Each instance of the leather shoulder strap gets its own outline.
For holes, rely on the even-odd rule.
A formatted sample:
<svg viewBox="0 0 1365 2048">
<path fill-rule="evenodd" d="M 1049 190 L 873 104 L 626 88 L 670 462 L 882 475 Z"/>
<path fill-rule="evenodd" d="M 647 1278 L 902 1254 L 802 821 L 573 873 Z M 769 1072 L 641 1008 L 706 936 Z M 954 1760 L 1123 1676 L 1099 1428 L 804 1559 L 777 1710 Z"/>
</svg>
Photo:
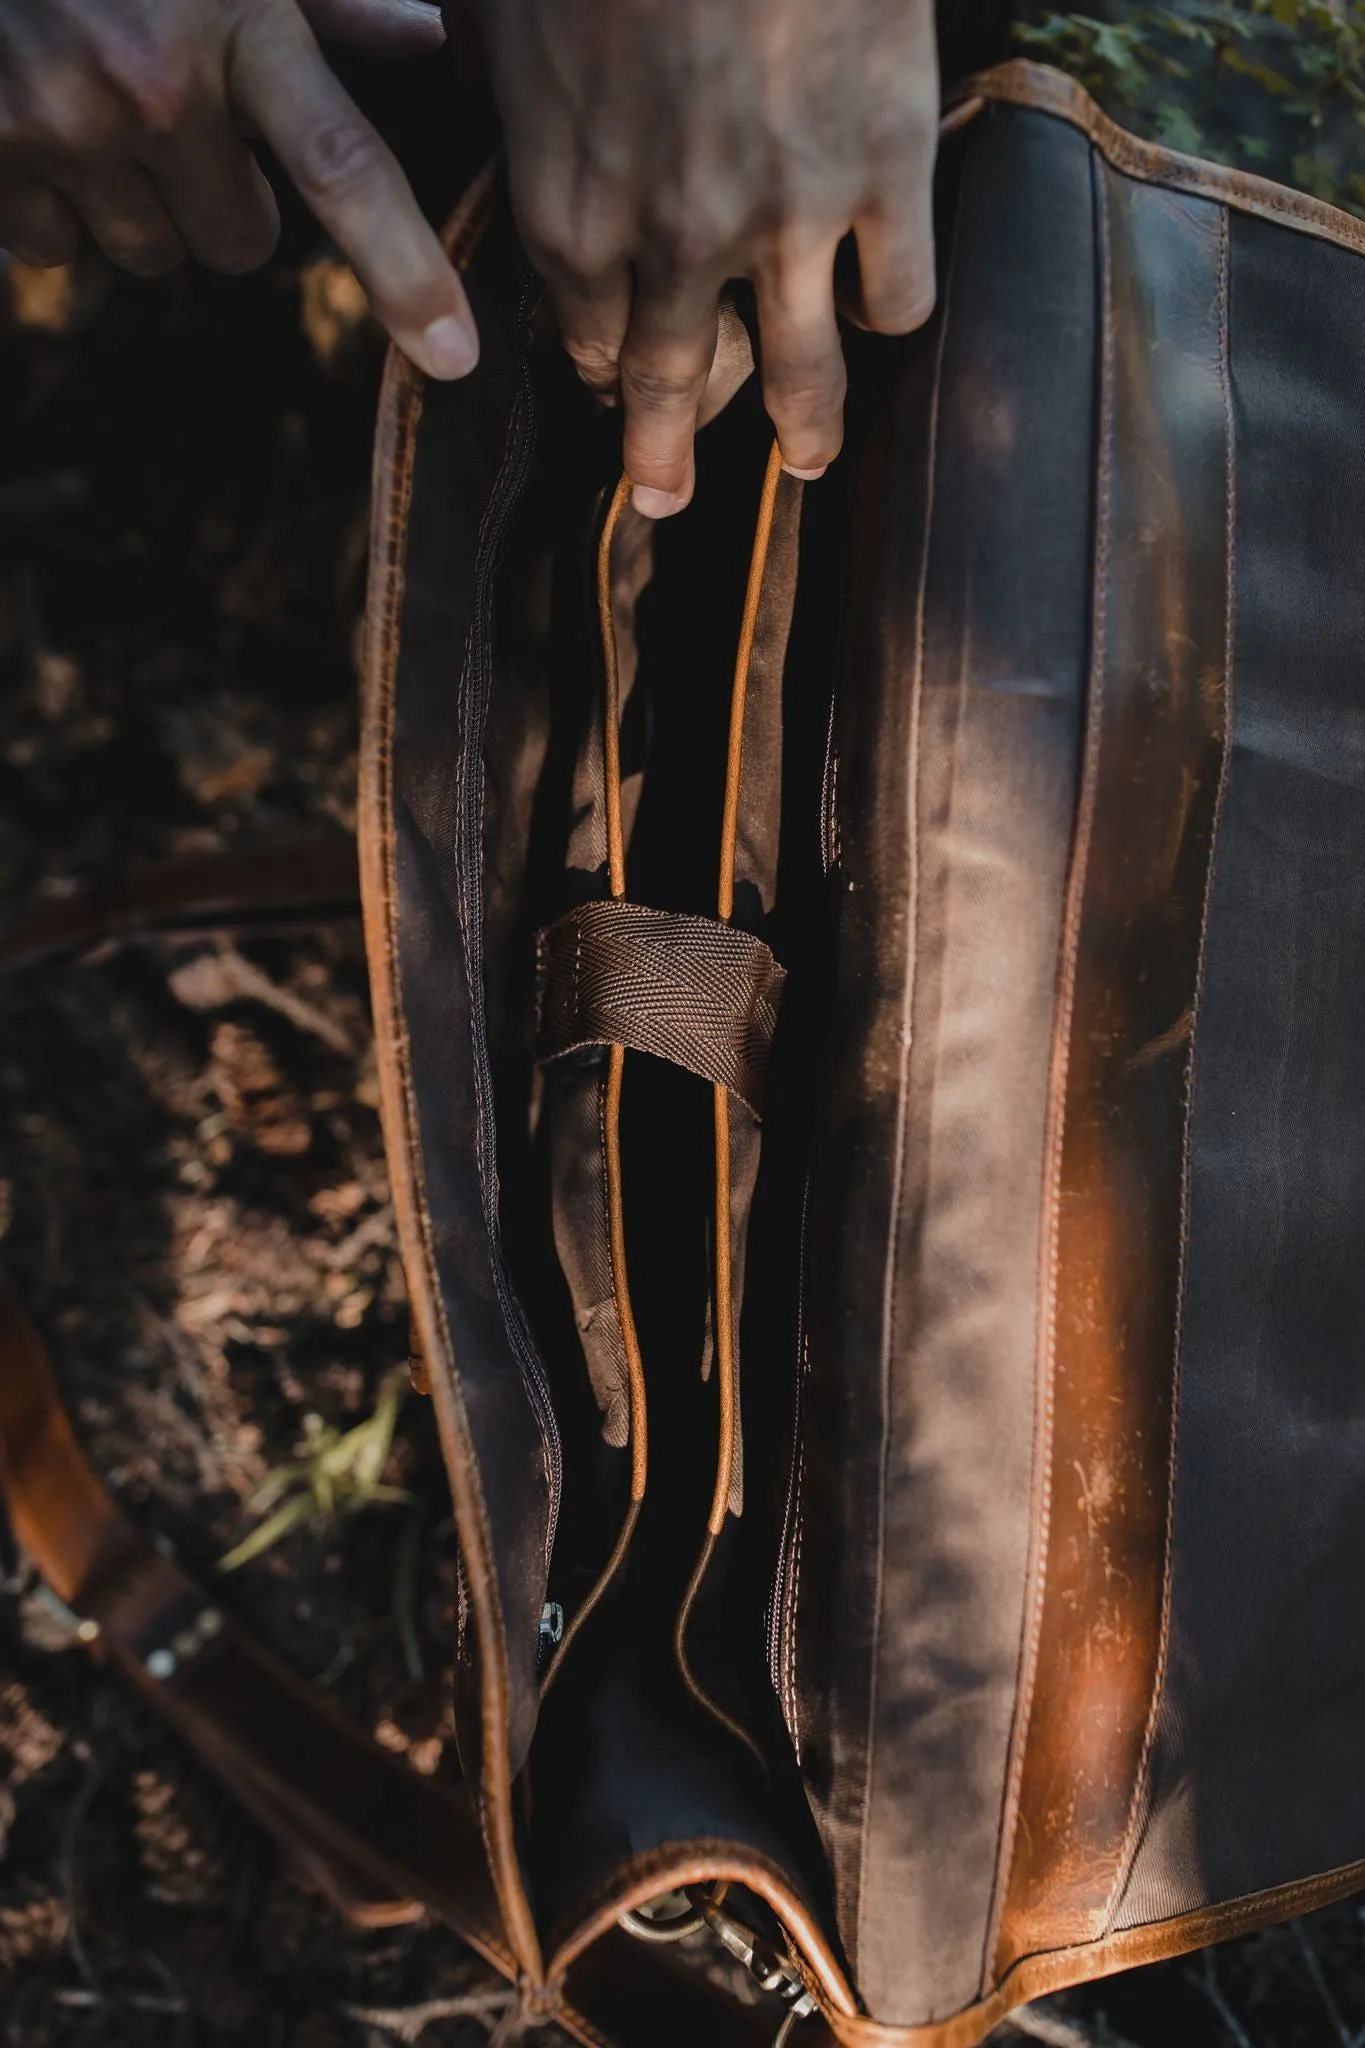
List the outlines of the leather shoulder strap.
<svg viewBox="0 0 1365 2048">
<path fill-rule="evenodd" d="M 424 1907 L 436 1913 L 505 1974 L 512 1968 L 492 1897 L 479 1827 L 467 1797 L 449 1785 L 421 1780 L 388 1755 L 263 1649 L 172 1560 L 151 1547 L 116 1505 L 76 1445 L 37 1331 L 12 1296 L 0 1296 L 0 1480 L 16 1536 L 50 1587 L 81 1621 L 80 1633 L 95 1654 L 134 1685 L 222 1777 L 343 1911 L 370 1924 L 411 1917 Z"/>
</svg>

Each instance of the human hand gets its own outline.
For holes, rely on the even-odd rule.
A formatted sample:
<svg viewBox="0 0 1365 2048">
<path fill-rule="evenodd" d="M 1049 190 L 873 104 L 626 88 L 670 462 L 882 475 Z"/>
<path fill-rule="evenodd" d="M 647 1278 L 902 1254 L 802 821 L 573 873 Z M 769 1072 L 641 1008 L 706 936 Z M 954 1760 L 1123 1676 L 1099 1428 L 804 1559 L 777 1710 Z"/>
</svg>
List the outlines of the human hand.
<svg viewBox="0 0 1365 2048">
<path fill-rule="evenodd" d="M 45 266 L 71 260 L 83 225 L 116 263 L 140 276 L 160 274 L 190 252 L 214 270 L 237 274 L 259 266 L 272 252 L 279 231 L 275 199 L 243 136 L 258 131 L 356 271 L 382 324 L 416 365 L 438 378 L 462 376 L 477 361 L 478 339 L 462 286 L 392 154 L 335 78 L 313 32 L 381 53 L 402 54 L 438 47 L 444 37 L 438 9 L 424 0 L 0 0 L 0 244 L 28 262 Z"/>
<path fill-rule="evenodd" d="M 852 229 L 861 269 L 860 321 L 880 333 L 906 333 L 926 320 L 935 296 L 930 182 L 937 143 L 938 87 L 932 0 L 553 0 L 477 0 L 507 139 L 513 199 L 527 250 L 549 285 L 566 345 L 588 384 L 625 405 L 625 462 L 639 510 L 656 517 L 682 509 L 693 491 L 693 428 L 714 352 L 719 294 L 728 277 L 750 277 L 756 289 L 764 394 L 786 465 L 797 475 L 817 476 L 840 448 L 845 375 L 835 310 L 834 266 L 837 244 Z"/>
</svg>

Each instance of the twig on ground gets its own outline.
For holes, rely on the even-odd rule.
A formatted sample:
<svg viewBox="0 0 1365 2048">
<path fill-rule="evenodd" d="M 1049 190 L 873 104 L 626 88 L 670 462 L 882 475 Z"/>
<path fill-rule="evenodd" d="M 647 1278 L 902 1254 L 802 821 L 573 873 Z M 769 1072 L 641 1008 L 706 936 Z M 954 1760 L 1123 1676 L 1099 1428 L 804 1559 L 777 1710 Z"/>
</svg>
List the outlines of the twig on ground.
<svg viewBox="0 0 1365 2048">
<path fill-rule="evenodd" d="M 221 943 L 217 953 L 201 955 L 173 971 L 168 980 L 175 996 L 193 1009 L 217 1009 L 238 998 L 254 999 L 277 1011 L 302 1031 L 311 1034 L 343 1057 L 353 1057 L 356 1049 L 349 1035 L 318 1007 L 278 984 L 227 943 Z"/>
<path fill-rule="evenodd" d="M 517 2007 L 516 1992 L 508 1988 L 431 2000 L 405 2007 L 371 2008 L 347 2004 L 340 2008 L 344 2015 L 358 2023 L 392 2036 L 405 2043 L 416 2043 L 426 2028 L 442 2020 L 463 2017 L 480 2017 L 491 2023 Z"/>
<path fill-rule="evenodd" d="M 69 1808 L 62 1827 L 58 1857 L 58 1874 L 60 1890 L 67 1917 L 67 1947 L 90 1991 L 92 2003 L 103 2003 L 104 1994 L 85 1947 L 80 1930 L 75 1869 L 75 1854 L 77 1838 L 103 1777 L 105 1766 L 103 1755 L 92 1747 L 81 1784 Z M 96 1714 L 98 1718 L 101 1699 L 97 1695 Z"/>
<path fill-rule="evenodd" d="M 1201 1951 L 1199 1972 L 1188 1972 L 1190 1979 L 1200 1988 L 1213 2006 L 1239 2048 L 1255 2048 L 1251 2038 L 1227 1999 L 1218 1980 L 1215 1952 L 1211 1947 Z"/>
<path fill-rule="evenodd" d="M 58 1989 L 53 1995 L 53 2002 L 65 2008 L 87 2010 L 109 2003 L 131 2010 L 173 2016 L 181 2015 L 188 2010 L 185 2000 L 177 1996 L 135 1992 L 102 1994 L 87 1988 Z"/>
<path fill-rule="evenodd" d="M 519 2042 L 526 2033 L 533 2030 L 526 2017 L 520 1999 L 514 1999 L 508 2005 L 490 2033 L 489 2048 L 512 2048 L 512 2044 Z"/>
<path fill-rule="evenodd" d="M 418 1627 L 417 1606 L 418 1581 L 423 1525 L 423 1508 L 418 1502 L 409 1515 L 400 1542 L 394 1581 L 394 1612 L 407 1672 L 413 1683 L 420 1683 L 425 1674 Z"/>
<path fill-rule="evenodd" d="M 1116 2034 L 1101 2020 L 1097 2025 L 1083 2018 L 1058 2011 L 1044 2000 L 1018 2009 L 1009 2015 L 1007 2025 L 1028 2038 L 1047 2044 L 1047 2048 L 1130 2048 L 1130 2044 Z"/>
<path fill-rule="evenodd" d="M 322 1262 L 329 1271 L 346 1271 L 367 1251 L 376 1246 L 390 1246 L 394 1239 L 394 1211 L 391 1204 L 386 1204 L 361 1222 L 348 1236 L 335 1246 L 326 1248 Z"/>
<path fill-rule="evenodd" d="M 1345 2021 L 1337 2001 L 1327 1982 L 1320 1959 L 1302 1920 L 1295 1917 L 1289 1924 L 1306 1969 L 1342 2048 L 1356 2048 L 1360 2037 L 1352 2034 Z"/>
</svg>

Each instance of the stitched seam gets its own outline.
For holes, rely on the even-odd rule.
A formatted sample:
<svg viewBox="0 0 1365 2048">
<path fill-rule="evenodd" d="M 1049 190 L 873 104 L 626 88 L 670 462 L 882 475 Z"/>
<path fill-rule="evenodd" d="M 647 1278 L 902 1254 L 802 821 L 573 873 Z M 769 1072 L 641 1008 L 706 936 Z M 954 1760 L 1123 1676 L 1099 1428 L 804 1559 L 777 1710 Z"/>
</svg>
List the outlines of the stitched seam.
<svg viewBox="0 0 1365 2048">
<path fill-rule="evenodd" d="M 1196 1079 L 1197 1032 L 1203 994 L 1217 845 L 1230 769 L 1231 743 L 1231 704 L 1235 619 L 1235 523 L 1236 501 L 1235 448 L 1230 377 L 1229 218 L 1227 208 L 1221 208 L 1217 302 L 1220 380 L 1225 428 L 1225 587 L 1223 667 L 1223 736 L 1203 898 L 1188 1058 L 1186 1063 L 1176 1312 L 1159 1648 L 1148 1717 L 1123 1847 L 1106 1904 L 1103 1925 L 1107 1934 L 1120 1905 L 1142 1823 L 1159 1713 L 1169 1661 L 1179 1414 L 1188 1269 L 1193 1110 Z"/>
<path fill-rule="evenodd" d="M 1339 209 L 1266 179 L 1170 151 L 1133 135 L 1106 116 L 1081 85 L 1052 67 L 1016 59 L 965 81 L 955 97 L 965 106 L 975 96 L 1022 107 L 1064 120 L 1079 129 L 1108 162 L 1125 175 L 1208 198 L 1222 205 L 1357 252 L 1365 254 L 1365 223 Z"/>
<path fill-rule="evenodd" d="M 1066 1119 L 1066 1092 L 1080 940 L 1101 747 L 1109 572 L 1110 508 L 1114 420 L 1113 347 L 1108 201 L 1103 175 L 1091 157 L 1096 210 L 1096 246 L 1102 307 L 1099 471 L 1096 504 L 1096 557 L 1086 738 L 1079 812 L 1063 929 L 1046 1148 L 1037 1371 L 1041 1398 L 1036 1437 L 1038 1534 L 1025 1627 L 1019 1698 L 1002 1825 L 1008 1841 L 989 1927 L 982 1976 L 991 1975 L 991 1952 L 998 1952 L 1018 1854 L 1020 1806 L 1045 1608 L 1052 1500 L 1060 1202 Z"/>
<path fill-rule="evenodd" d="M 407 1028 L 402 1006 L 397 921 L 397 854 L 393 812 L 393 745 L 394 701 L 405 577 L 404 549 L 423 396 L 421 380 L 405 367 L 398 372 L 394 403 L 396 425 L 392 484 L 382 484 L 387 516 L 375 740 L 374 797 L 379 838 L 384 979 L 382 1009 L 399 1097 L 402 1127 L 395 1183 L 407 1179 L 417 1231 L 417 1248 L 427 1297 L 449 1370 L 433 1381 L 453 1478 L 458 1471 L 482 1556 L 478 1602 L 485 1602 L 489 1629 L 478 1628 L 482 1708 L 487 1756 L 501 1758 L 506 1778 L 507 1670 L 500 1642 L 503 1627 L 500 1598 L 493 1571 L 491 1537 L 481 1483 L 471 1455 L 452 1342 L 435 1266 L 432 1222 L 426 1190 Z M 500 1905 L 506 1910 L 489 1821 L 488 1802 L 481 1789 L 475 1806 Z M 529 1906 L 522 1892 L 516 1902 L 522 1907 L 537 1963 L 539 1958 Z"/>
<path fill-rule="evenodd" d="M 599 2030 L 583 2015 L 579 2008 L 567 2002 L 560 2015 L 561 2025 L 575 2032 L 582 2038 L 594 2044 L 596 2048 L 615 2048 L 612 2038 Z"/>
<path fill-rule="evenodd" d="M 905 1186 L 909 1112 L 909 1072 L 916 979 L 920 876 L 918 859 L 920 732 L 925 660 L 927 588 L 931 553 L 942 378 L 951 309 L 953 261 L 950 256 L 935 360 L 925 484 L 925 518 L 916 606 L 914 683 L 912 692 L 906 797 L 909 912 L 902 1000 L 895 1149 L 883 1287 L 881 1356 L 882 1440 L 878 1475 L 876 1573 L 871 1636 L 869 1697 L 865 1743 L 856 1908 L 851 1958 L 856 1973 L 860 1966 L 870 1833 L 870 1795 L 873 1782 L 880 1683 L 880 1655 L 884 1599 L 886 1498 L 892 1437 L 890 1386 L 900 1245 L 899 1221 Z"/>
<path fill-rule="evenodd" d="M 784 1622 L 787 1652 L 784 1673 L 786 1715 L 798 1766 L 801 1759 L 801 1745 L 796 1686 L 796 1629 L 804 1530 L 804 1496 L 806 1465 L 804 1434 L 798 1452 L 796 1521 L 787 1602 L 787 1612 Z"/>
</svg>

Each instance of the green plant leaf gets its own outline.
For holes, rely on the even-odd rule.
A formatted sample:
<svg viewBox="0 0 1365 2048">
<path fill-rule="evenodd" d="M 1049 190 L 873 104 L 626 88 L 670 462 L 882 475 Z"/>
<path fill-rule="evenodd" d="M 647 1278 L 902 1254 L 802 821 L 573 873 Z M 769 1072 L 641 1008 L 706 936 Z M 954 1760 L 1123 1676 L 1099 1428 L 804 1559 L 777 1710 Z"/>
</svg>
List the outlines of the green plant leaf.
<svg viewBox="0 0 1365 2048">
<path fill-rule="evenodd" d="M 219 1570 L 229 1572 L 263 1554 L 311 1517 L 312 1503 L 306 1494 L 297 1494 L 259 1525 L 219 1561 Z"/>
</svg>

